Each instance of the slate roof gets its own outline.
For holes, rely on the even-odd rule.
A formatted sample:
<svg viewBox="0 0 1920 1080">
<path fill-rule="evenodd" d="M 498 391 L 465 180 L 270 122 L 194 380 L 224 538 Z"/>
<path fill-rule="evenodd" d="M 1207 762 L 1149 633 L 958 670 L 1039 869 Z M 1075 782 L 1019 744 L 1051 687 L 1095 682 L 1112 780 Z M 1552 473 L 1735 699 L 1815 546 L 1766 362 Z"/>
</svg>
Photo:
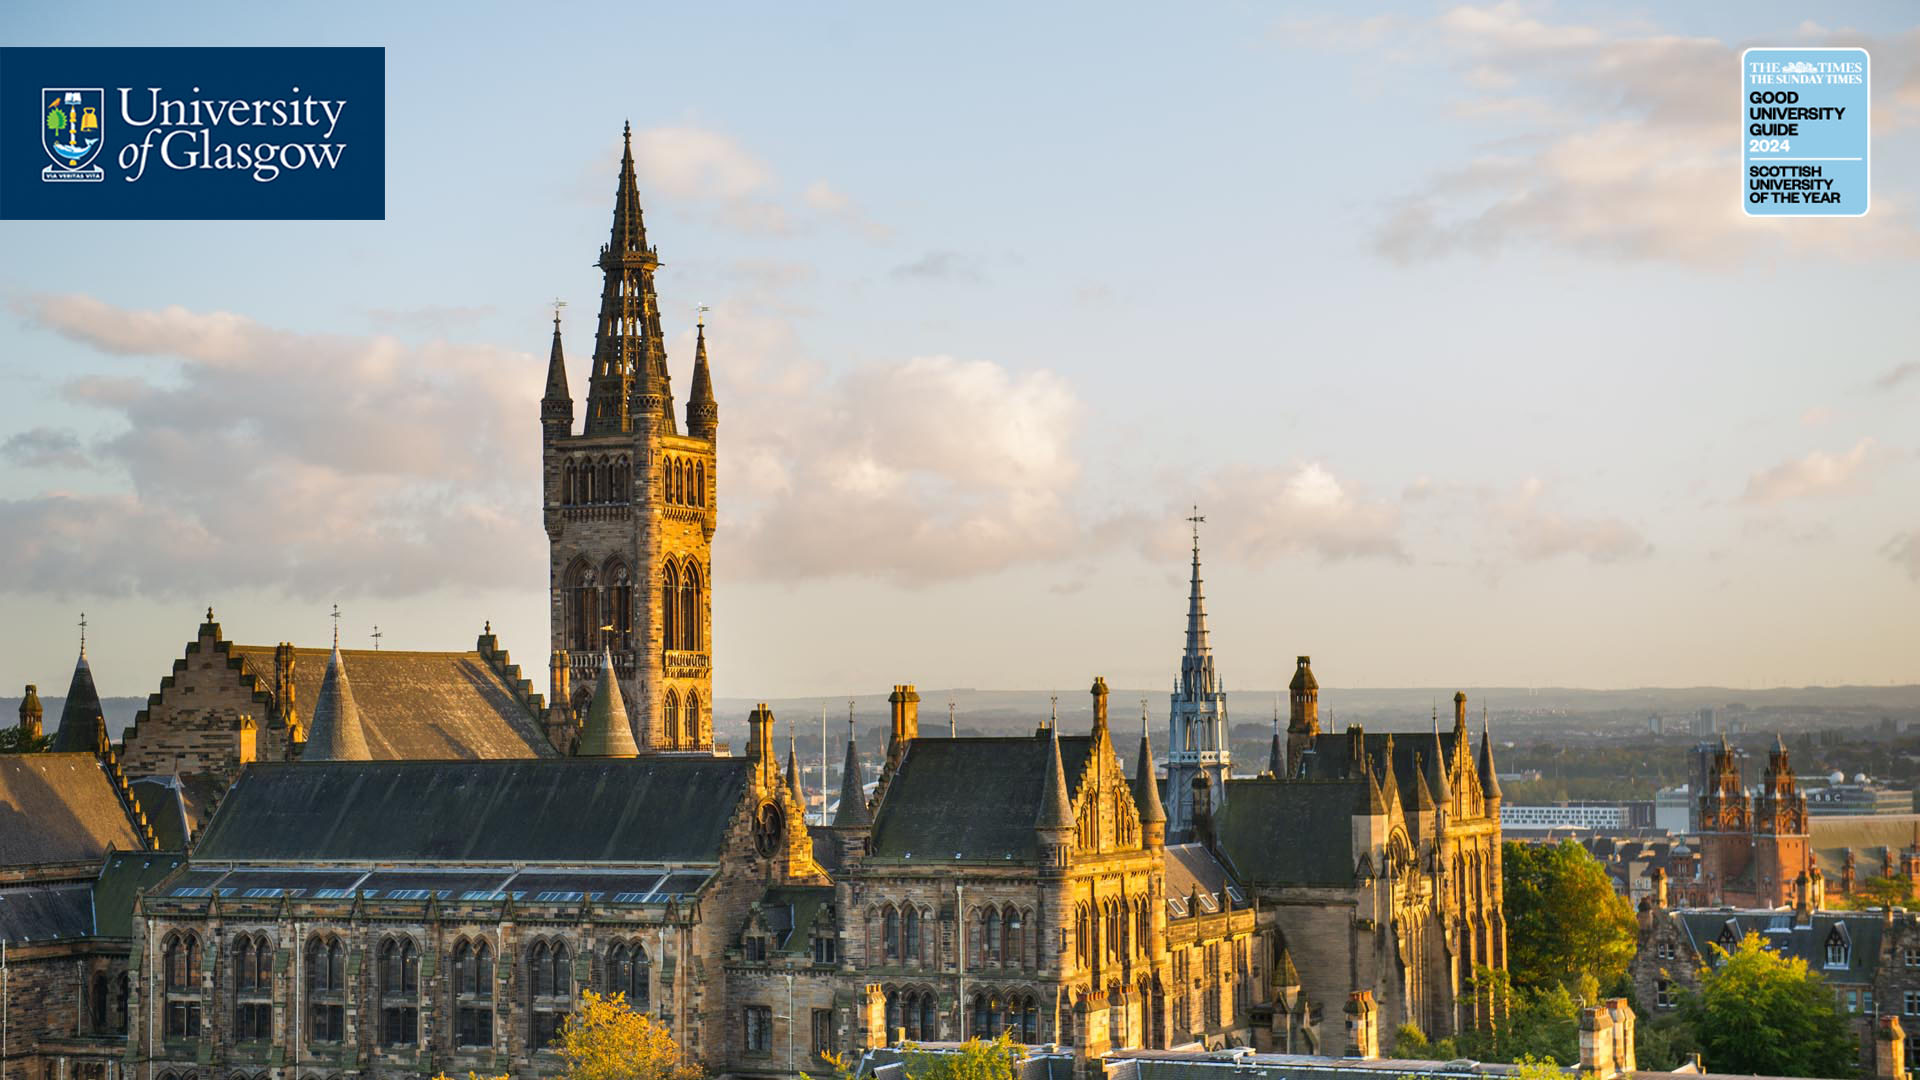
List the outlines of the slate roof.
<svg viewBox="0 0 1920 1080">
<path fill-rule="evenodd" d="M 115 853 L 108 858 L 98 877 L 91 886 L 93 931 L 99 937 L 131 938 L 133 905 L 136 895 L 155 886 L 186 861 L 185 855 L 177 851 Z"/>
<path fill-rule="evenodd" d="M 697 895 L 715 875 L 711 867 L 622 864 L 616 867 L 570 868 L 528 868 L 505 863 L 485 865 L 466 864 L 454 869 L 434 867 L 395 868 L 368 860 L 348 867 L 336 864 L 324 869 L 276 864 L 194 864 L 167 880 L 151 895 L 165 899 L 203 900 L 214 895 L 244 901 L 270 899 L 327 900 L 363 896 L 370 901 L 425 901 L 429 898 L 466 903 L 520 903 L 578 905 L 589 900 L 597 906 L 663 905 Z"/>
<path fill-rule="evenodd" d="M 140 850 L 145 842 L 99 759 L 91 753 L 0 754 L 0 866 L 13 867 L 100 860 L 110 846 L 122 850 Z"/>
<path fill-rule="evenodd" d="M 1225 908 L 1238 910 L 1250 907 L 1250 901 L 1224 865 L 1203 844 L 1189 843 L 1165 846 L 1165 893 L 1171 919 L 1214 914 Z M 1190 910 L 1191 901 L 1198 897 L 1199 911 Z"/>
<path fill-rule="evenodd" d="M 834 886 L 782 886 L 768 889 L 761 899 L 762 917 L 774 936 L 774 949 L 795 955 L 809 952 L 811 947 L 811 929 L 818 914 L 833 902 Z"/>
<path fill-rule="evenodd" d="M 154 833 L 159 850 L 175 851 L 185 849 L 192 827 L 182 791 L 172 775 L 133 780 L 128 785 Z"/>
<path fill-rule="evenodd" d="M 341 655 L 352 680 L 353 694 L 371 756 L 376 760 L 426 760 L 557 757 L 540 724 L 515 695 L 515 690 L 478 651 L 440 652 L 341 649 Z M 303 723 L 310 728 L 331 651 L 327 648 L 294 648 L 294 698 Z M 228 654 L 242 661 L 243 671 L 256 677 L 264 690 L 274 687 L 274 647 L 232 644 Z"/>
<path fill-rule="evenodd" d="M 96 750 L 97 733 L 103 710 L 88 661 L 83 651 L 79 657 L 62 710 L 59 726 L 54 734 L 50 749 L 59 752 L 92 752 Z"/>
<path fill-rule="evenodd" d="M 1048 739 L 1044 736 L 929 738 L 913 739 L 874 816 L 871 857 L 879 860 L 1022 861 L 1038 859 L 1035 826 L 1051 761 Z M 1061 736 L 1059 742 L 1062 765 L 1070 788 L 1085 771 L 1092 744 L 1092 736 Z"/>
<path fill-rule="evenodd" d="M 1718 909 L 1691 909 L 1669 912 L 1667 916 L 1676 922 L 1697 956 L 1705 960 L 1711 953 L 1710 945 L 1722 942 L 1723 933 L 1735 944 L 1749 933 L 1759 933 L 1772 952 L 1805 961 L 1809 969 L 1838 984 L 1868 983 L 1873 980 L 1880 952 L 1882 914 L 1878 912 L 1814 912 L 1807 924 L 1798 925 L 1792 910 Z M 1837 928 L 1850 947 L 1846 966 L 1828 966 L 1826 945 Z"/>
<path fill-rule="evenodd" d="M 348 862 L 382 860 L 410 863 L 483 862 L 560 863 L 717 861 L 728 821 L 749 786 L 749 759 L 687 756 L 610 759 L 300 763 L 254 763 L 245 768 L 196 845 L 195 863 L 255 861 Z"/>
<path fill-rule="evenodd" d="M 91 885 L 85 883 L 42 884 L 0 889 L 0 939 L 11 945 L 88 936 L 92 931 Z"/>
<path fill-rule="evenodd" d="M 1307 780 L 1229 779 L 1224 803 L 1215 820 L 1218 845 L 1235 875 L 1248 884 L 1292 884 L 1348 887 L 1354 883 L 1356 855 L 1352 847 L 1352 819 L 1358 801 L 1367 797 L 1365 780 Z"/>
</svg>

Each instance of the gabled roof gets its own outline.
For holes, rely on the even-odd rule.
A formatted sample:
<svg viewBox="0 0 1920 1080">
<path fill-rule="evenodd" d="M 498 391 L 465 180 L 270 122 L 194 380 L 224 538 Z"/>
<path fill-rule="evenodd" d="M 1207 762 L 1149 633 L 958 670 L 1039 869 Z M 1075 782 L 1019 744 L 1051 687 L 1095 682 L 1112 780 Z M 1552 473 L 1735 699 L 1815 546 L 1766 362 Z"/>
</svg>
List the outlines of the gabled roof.
<svg viewBox="0 0 1920 1080">
<path fill-rule="evenodd" d="M 1704 961 L 1713 955 L 1710 947 L 1726 938 L 1733 943 L 1722 946 L 1730 949 L 1749 933 L 1757 933 L 1776 954 L 1805 961 L 1809 969 L 1836 983 L 1850 984 L 1871 982 L 1875 977 L 1883 928 L 1881 912 L 1813 912 L 1807 924 L 1798 924 L 1791 909 L 1690 909 L 1670 912 L 1697 957 Z M 1847 945 L 1845 965 L 1828 965 L 1827 944 L 1831 938 Z"/>
<path fill-rule="evenodd" d="M 85 883 L 54 883 L 0 888 L 0 940 L 14 946 L 22 944 L 88 936 L 92 931 L 91 887 Z"/>
<path fill-rule="evenodd" d="M 1047 735 L 1033 736 L 940 738 L 914 738 L 874 815 L 871 857 L 884 860 L 943 861 L 1025 861 L 1039 857 L 1035 828 L 1053 760 Z M 1091 736 L 1061 736 L 1058 741 L 1066 783 L 1070 791 L 1085 771 L 1092 744 Z"/>
<path fill-rule="evenodd" d="M 592 863 L 603 862 L 712 862 L 718 859 L 728 822 L 747 790 L 752 763 L 746 758 L 680 757 L 428 762 L 254 763 L 243 771 L 195 847 L 195 863 L 235 861 L 331 861 Z"/>
<path fill-rule="evenodd" d="M 186 861 L 186 856 L 179 852 L 117 852 L 109 857 L 92 887 L 93 931 L 98 937 L 131 938 L 133 905 L 136 895 L 156 885 Z"/>
<path fill-rule="evenodd" d="M 537 720 L 516 695 L 516 689 L 476 650 L 452 652 L 341 649 L 341 655 L 352 680 L 353 696 L 373 760 L 426 760 L 558 757 Z M 294 648 L 293 679 L 296 709 L 304 727 L 310 730 L 331 650 L 326 648 Z M 275 687 L 275 647 L 234 644 L 228 650 L 266 691 Z"/>
<path fill-rule="evenodd" d="M 146 846 L 141 833 L 99 758 L 91 753 L 0 754 L 0 866 L 13 867 L 100 860 L 110 848 L 138 850 Z"/>
<path fill-rule="evenodd" d="M 1218 844 L 1234 874 L 1249 884 L 1288 884 L 1350 886 L 1354 883 L 1353 817 L 1358 805 L 1365 804 L 1367 780 L 1313 780 L 1229 779 L 1225 800 L 1215 819 Z"/>
<path fill-rule="evenodd" d="M 1165 846 L 1165 894 L 1169 904 L 1169 915 L 1175 918 L 1214 913 L 1223 909 L 1244 909 L 1251 905 L 1246 893 L 1228 870 L 1202 843 L 1189 843 Z M 1201 911 L 1188 910 L 1189 897 L 1201 896 Z"/>
<path fill-rule="evenodd" d="M 811 929 L 822 910 L 833 903 L 834 886 L 782 886 L 768 889 L 761 899 L 761 914 L 773 936 L 773 947 L 778 951 L 802 955 L 811 949 Z"/>
</svg>

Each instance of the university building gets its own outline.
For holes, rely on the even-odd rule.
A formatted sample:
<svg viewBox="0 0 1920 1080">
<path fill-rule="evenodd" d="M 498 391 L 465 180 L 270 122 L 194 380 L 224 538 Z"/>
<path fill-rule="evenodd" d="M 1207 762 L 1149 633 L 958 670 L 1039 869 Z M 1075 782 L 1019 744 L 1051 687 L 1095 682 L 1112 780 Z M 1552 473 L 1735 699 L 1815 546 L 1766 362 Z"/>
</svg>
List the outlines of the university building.
<svg viewBox="0 0 1920 1080">
<path fill-rule="evenodd" d="M 1485 730 L 1476 755 L 1459 695 L 1451 730 L 1412 735 L 1319 731 L 1317 682 L 1305 656 L 1293 672 L 1289 726 L 1257 778 L 1231 775 L 1225 693 L 1212 663 L 1196 538 L 1164 781 L 1145 734 L 1122 754 L 1102 678 L 1092 680 L 1092 726 L 983 738 L 921 734 L 914 686 L 893 688 L 889 741 L 870 797 L 850 732 L 836 817 L 809 827 L 795 761 L 778 762 L 772 710 L 754 709 L 743 754 L 713 739 L 710 544 L 717 521 L 717 412 L 702 325 L 684 414 L 676 415 L 630 140 L 619 170 L 584 417 L 576 417 L 556 321 L 540 418 L 544 469 L 540 503 L 550 545 L 550 695 L 539 695 L 488 628 L 468 651 L 409 652 L 233 643 L 210 612 L 118 748 L 109 745 L 83 656 L 56 740 L 62 753 L 4 766 L 5 798 L 74 843 L 46 851 L 0 846 L 0 931 L 15 951 L 32 946 L 40 1006 L 13 1046 L 9 1080 L 336 1080 L 460 1073 L 550 1075 L 562 1068 L 550 1041 L 579 991 L 616 992 L 670 1030 L 690 1062 L 716 1074 L 782 1076 L 824 1068 L 824 1054 L 995 1035 L 1062 1047 L 1082 1067 L 1112 1053 L 1231 1047 L 1337 1056 L 1362 1047 L 1357 1015 L 1389 1030 L 1409 1021 L 1438 1038 L 1488 1018 L 1464 988 L 1477 966 L 1504 967 L 1498 786 Z M 46 925 L 13 919 L 15 892 L 65 913 Z"/>
</svg>

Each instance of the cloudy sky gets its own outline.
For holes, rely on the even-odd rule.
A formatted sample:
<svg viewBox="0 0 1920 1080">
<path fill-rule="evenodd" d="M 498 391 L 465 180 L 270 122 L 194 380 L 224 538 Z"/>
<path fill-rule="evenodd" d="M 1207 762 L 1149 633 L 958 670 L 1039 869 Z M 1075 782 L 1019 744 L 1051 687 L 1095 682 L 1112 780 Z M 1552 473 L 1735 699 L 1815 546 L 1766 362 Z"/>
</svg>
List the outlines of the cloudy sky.
<svg viewBox="0 0 1920 1080">
<path fill-rule="evenodd" d="M 1172 678 L 1184 609 L 1187 507 L 1200 505 L 1214 640 L 1230 689 L 1280 686 L 1304 652 L 1329 686 L 1793 685 L 1920 680 L 1920 303 L 1920 22 L 1906 4 L 1823 5 L 1820 25 L 1785 4 L 1403 6 L 1357 16 L 1344 5 L 738 8 L 725 16 L 631 3 L 561 17 L 503 4 L 458 16 L 425 5 L 126 6 L 78 27 L 64 8 L 7 5 L 0 41 L 53 45 L 384 44 L 388 60 L 388 220 L 363 223 L 0 223 L 0 693 L 65 682 L 81 610 L 104 692 L 152 691 L 210 603 L 234 638 L 323 643 L 337 601 L 350 644 L 382 626 L 386 647 L 463 648 L 488 618 L 520 661 L 544 668 L 546 571 L 535 475 L 550 298 L 562 297 L 576 397 L 583 387 L 622 120 L 632 120 L 678 391 L 684 398 L 695 305 L 706 303 L 721 413 L 721 525 L 715 552 L 718 692 L 772 696 L 921 687 L 1161 686 Z M 1737 56 L 1746 45 L 1864 45 L 1873 53 L 1873 212 L 1864 220 L 1749 221 L 1739 212 Z"/>
</svg>

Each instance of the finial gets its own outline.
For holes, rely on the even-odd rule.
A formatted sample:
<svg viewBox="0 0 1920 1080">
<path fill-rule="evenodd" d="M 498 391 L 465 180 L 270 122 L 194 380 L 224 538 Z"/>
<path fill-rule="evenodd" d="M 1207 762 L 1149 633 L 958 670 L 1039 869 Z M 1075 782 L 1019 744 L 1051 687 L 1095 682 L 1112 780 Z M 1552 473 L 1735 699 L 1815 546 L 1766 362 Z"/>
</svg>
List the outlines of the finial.
<svg viewBox="0 0 1920 1080">
<path fill-rule="evenodd" d="M 1193 549 L 1197 560 L 1198 546 L 1198 526 L 1207 519 L 1199 513 L 1197 504 L 1192 507 L 1193 512 L 1186 520 L 1191 523 L 1192 532 Z"/>
<path fill-rule="evenodd" d="M 206 612 L 206 621 L 211 624 L 214 620 L 214 614 L 212 606 L 210 604 Z"/>
<path fill-rule="evenodd" d="M 379 651 L 380 645 L 380 639 L 384 636 L 378 625 L 375 624 L 371 633 L 374 651 Z"/>
<path fill-rule="evenodd" d="M 1058 695 L 1050 695 L 1050 726 L 1057 727 L 1057 709 Z"/>
<path fill-rule="evenodd" d="M 698 304 L 696 314 L 696 324 L 698 328 L 704 328 L 704 317 L 707 312 L 711 310 L 711 306 L 704 304 Z"/>
<path fill-rule="evenodd" d="M 557 298 L 552 301 L 554 312 L 553 319 L 557 333 L 561 318 L 561 309 L 567 306 L 567 302 L 562 299 Z"/>
<path fill-rule="evenodd" d="M 1140 698 L 1141 709 L 1142 731 L 1143 739 L 1148 737 L 1149 724 L 1148 711 L 1149 699 L 1145 697 Z"/>
<path fill-rule="evenodd" d="M 855 699 L 848 699 L 848 711 L 849 743 L 853 742 L 855 735 Z"/>
<path fill-rule="evenodd" d="M 331 617 L 333 621 L 333 646 L 336 651 L 339 645 L 339 621 L 341 617 L 341 613 L 336 602 L 332 607 Z"/>
<path fill-rule="evenodd" d="M 483 626 L 483 632 L 488 635 L 491 635 L 491 628 L 490 619 L 484 621 Z"/>
<path fill-rule="evenodd" d="M 82 612 L 78 623 L 80 631 L 80 642 L 79 651 L 81 656 L 84 657 L 86 650 L 86 630 L 88 623 L 84 612 Z"/>
<path fill-rule="evenodd" d="M 955 713 L 955 701 L 950 697 L 948 702 L 949 712 L 949 738 L 957 738 L 957 727 Z"/>
<path fill-rule="evenodd" d="M 623 136 L 630 141 L 631 131 L 630 119 L 623 122 Z"/>
</svg>

